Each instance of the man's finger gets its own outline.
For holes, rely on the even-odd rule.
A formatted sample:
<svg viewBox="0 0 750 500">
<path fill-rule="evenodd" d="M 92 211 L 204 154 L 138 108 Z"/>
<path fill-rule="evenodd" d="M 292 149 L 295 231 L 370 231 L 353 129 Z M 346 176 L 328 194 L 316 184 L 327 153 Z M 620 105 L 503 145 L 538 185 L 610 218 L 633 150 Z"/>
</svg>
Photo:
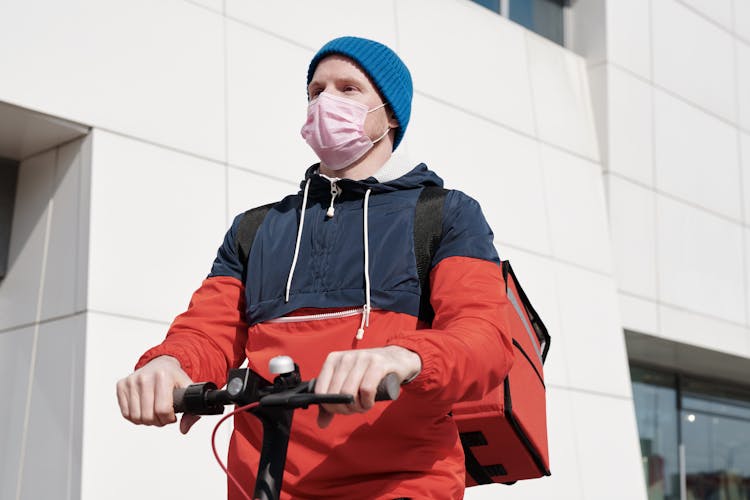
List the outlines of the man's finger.
<svg viewBox="0 0 750 500">
<path fill-rule="evenodd" d="M 154 412 L 154 400 L 155 394 L 154 379 L 150 377 L 147 379 L 141 377 L 138 384 L 140 396 L 140 418 L 142 423 L 148 425 L 152 425 L 155 423 Z"/>
<path fill-rule="evenodd" d="M 329 426 L 334 416 L 333 414 L 329 412 L 319 404 L 319 410 L 317 419 L 317 423 L 319 428 L 323 429 Z"/>
<path fill-rule="evenodd" d="M 163 426 L 175 422 L 176 420 L 173 407 L 173 385 L 170 379 L 163 374 L 156 373 L 155 389 L 154 410 L 154 416 L 160 426 Z"/>
<path fill-rule="evenodd" d="M 335 394 L 344 393 L 342 390 L 350 376 L 352 371 L 356 369 L 357 365 L 360 361 L 358 358 L 358 353 L 350 351 L 337 357 L 333 370 L 328 388 L 326 392 Z M 356 392 L 350 392 L 350 394 L 356 395 Z"/>
<path fill-rule="evenodd" d="M 316 380 L 315 387 L 315 393 L 318 394 L 330 392 L 329 388 L 334 369 L 338 362 L 338 352 L 331 352 L 328 356 Z"/>
<path fill-rule="evenodd" d="M 128 399 L 124 381 L 120 380 L 117 384 L 117 390 L 116 390 L 118 402 L 119 408 L 120 406 L 121 413 L 124 418 L 129 419 L 130 415 L 128 404 Z"/>
<path fill-rule="evenodd" d="M 128 390 L 127 390 L 129 414 L 129 420 L 134 423 L 138 424 L 142 424 L 141 412 L 140 395 L 140 391 L 135 387 L 135 383 L 131 379 L 129 382 Z"/>
<path fill-rule="evenodd" d="M 361 412 L 365 410 L 363 403 L 360 399 L 361 387 L 365 374 L 370 370 L 371 360 L 365 357 L 356 358 L 354 365 L 349 370 L 346 378 L 339 392 L 343 394 L 351 394 L 354 398 L 354 402 L 347 407 L 354 412 Z"/>
</svg>

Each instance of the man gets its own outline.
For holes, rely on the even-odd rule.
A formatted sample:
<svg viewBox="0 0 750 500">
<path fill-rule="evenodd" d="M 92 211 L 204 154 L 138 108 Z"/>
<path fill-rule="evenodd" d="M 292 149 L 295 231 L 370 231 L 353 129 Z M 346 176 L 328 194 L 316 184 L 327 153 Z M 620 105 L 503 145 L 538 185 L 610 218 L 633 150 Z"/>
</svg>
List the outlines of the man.
<svg viewBox="0 0 750 500">
<path fill-rule="evenodd" d="M 247 356 L 249 367 L 269 379 L 268 360 L 279 354 L 289 355 L 299 364 L 303 379 L 317 378 L 316 393 L 350 393 L 355 399 L 351 405 L 325 405 L 316 413 L 302 410 L 295 415 L 284 478 L 282 498 L 462 498 L 464 487 L 464 456 L 450 412 L 455 401 L 478 399 L 500 383 L 509 370 L 513 356 L 505 319 L 507 303 L 492 234 L 476 202 L 461 192 L 449 191 L 445 200 L 442 240 L 434 255 L 430 276 L 430 301 L 436 314 L 431 326 L 419 321 L 420 289 L 414 254 L 414 212 L 418 196 L 425 186 L 442 186 L 442 180 L 423 164 L 401 170 L 389 160 L 403 138 L 411 114 L 412 82 L 408 69 L 393 51 L 378 42 L 345 36 L 328 42 L 313 58 L 308 69 L 308 117 L 301 133 L 322 161 L 308 169 L 299 193 L 284 198 L 269 211 L 253 242 L 245 276 L 236 249 L 238 215 L 226 236 L 208 277 L 193 296 L 188 310 L 174 320 L 163 343 L 148 351 L 137 363 L 135 372 L 118 383 L 117 394 L 123 416 L 135 423 L 160 426 L 176 421 L 172 406 L 172 389 L 199 380 L 225 384 L 227 369 L 239 366 Z M 262 434 L 259 423 L 251 415 L 237 415 L 229 452 L 229 470 L 239 477 L 255 477 Z M 398 401 L 373 404 L 377 382 L 392 371 L 405 383 Z M 185 433 L 197 418 L 185 415 L 179 424 Z M 229 498 L 242 498 L 230 482 Z"/>
</svg>

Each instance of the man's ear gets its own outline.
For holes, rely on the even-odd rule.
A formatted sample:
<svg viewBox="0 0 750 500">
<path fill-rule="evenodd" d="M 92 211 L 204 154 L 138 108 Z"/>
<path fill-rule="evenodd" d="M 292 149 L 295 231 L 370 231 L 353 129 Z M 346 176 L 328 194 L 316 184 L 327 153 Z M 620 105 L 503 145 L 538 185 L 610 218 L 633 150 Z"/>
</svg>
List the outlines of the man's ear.
<svg viewBox="0 0 750 500">
<path fill-rule="evenodd" d="M 387 111 L 388 123 L 391 128 L 397 128 L 400 126 L 398 121 L 395 116 L 395 115 L 388 105 L 387 107 Z"/>
</svg>

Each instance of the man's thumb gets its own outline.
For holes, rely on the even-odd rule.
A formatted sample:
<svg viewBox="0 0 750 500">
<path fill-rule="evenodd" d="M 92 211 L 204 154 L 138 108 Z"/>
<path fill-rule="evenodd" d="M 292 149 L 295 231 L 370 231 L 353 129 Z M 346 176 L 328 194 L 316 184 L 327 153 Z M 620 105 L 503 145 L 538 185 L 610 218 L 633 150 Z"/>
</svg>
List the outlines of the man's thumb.
<svg viewBox="0 0 750 500">
<path fill-rule="evenodd" d="M 334 415 L 321 406 L 319 405 L 318 409 L 319 409 L 317 420 L 317 425 L 318 423 L 319 428 L 323 429 L 329 426 L 333 419 Z"/>
<path fill-rule="evenodd" d="M 191 414 L 183 414 L 180 420 L 180 432 L 185 435 L 190 429 L 200 418 L 200 416 Z M 180 387 L 187 387 L 193 383 L 189 376 L 180 369 L 180 373 L 178 385 Z"/>
<path fill-rule="evenodd" d="M 180 421 L 180 432 L 185 435 L 195 423 L 200 419 L 200 415 L 187 414 L 183 414 Z"/>
</svg>

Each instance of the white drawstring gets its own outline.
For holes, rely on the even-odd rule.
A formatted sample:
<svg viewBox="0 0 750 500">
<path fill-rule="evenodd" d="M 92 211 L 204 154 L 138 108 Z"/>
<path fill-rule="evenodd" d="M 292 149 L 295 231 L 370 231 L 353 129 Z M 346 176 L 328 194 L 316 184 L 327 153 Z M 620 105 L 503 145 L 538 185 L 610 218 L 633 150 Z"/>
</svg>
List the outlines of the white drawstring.
<svg viewBox="0 0 750 500">
<path fill-rule="evenodd" d="M 356 337 L 357 340 L 363 340 L 364 332 L 365 327 L 369 327 L 369 319 L 371 307 L 370 296 L 369 256 L 368 227 L 368 208 L 371 189 L 368 189 L 364 198 L 363 223 L 364 255 L 365 296 L 366 302 L 363 308 L 362 319 L 360 327 L 357 332 Z"/>
<path fill-rule="evenodd" d="M 305 215 L 309 187 L 311 179 L 309 177 L 305 186 L 303 197 L 300 219 L 292 264 L 289 273 L 286 287 L 285 302 L 288 302 L 290 293 L 291 284 L 298 257 L 301 238 Z"/>
<path fill-rule="evenodd" d="M 369 199 L 372 189 L 368 189 L 364 196 L 363 223 L 364 259 L 365 293 L 365 303 L 363 307 L 361 323 L 356 335 L 356 340 L 362 340 L 364 336 L 364 329 L 369 326 L 369 320 L 371 309 L 371 297 L 369 267 L 369 249 L 368 226 Z M 293 259 L 287 281 L 285 296 L 285 302 L 289 301 L 291 285 L 298 258 L 304 222 L 309 189 L 311 179 L 307 179 L 304 191 L 300 218 Z M 331 203 L 327 215 L 333 217 L 333 203 L 336 197 L 341 193 L 341 189 L 333 182 L 331 184 Z"/>
</svg>

